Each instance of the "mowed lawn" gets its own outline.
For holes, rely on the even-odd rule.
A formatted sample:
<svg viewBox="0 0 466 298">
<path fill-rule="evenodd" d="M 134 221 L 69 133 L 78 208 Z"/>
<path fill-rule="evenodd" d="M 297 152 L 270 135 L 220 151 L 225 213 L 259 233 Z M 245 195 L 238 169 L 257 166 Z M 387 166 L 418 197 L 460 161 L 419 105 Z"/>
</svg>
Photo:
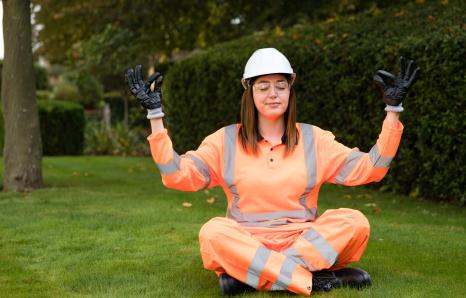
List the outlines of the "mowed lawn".
<svg viewBox="0 0 466 298">
<path fill-rule="evenodd" d="M 226 201 L 221 189 L 216 188 L 208 192 L 188 193 L 165 189 L 162 185 L 158 171 L 150 158 L 84 157 L 55 157 L 44 159 L 43 166 L 45 188 L 26 194 L 0 193 L 0 297 L 216 297 L 220 294 L 216 275 L 203 269 L 198 246 L 198 232 L 203 223 L 213 217 L 225 215 Z M 361 210 L 371 221 L 371 236 L 365 255 L 358 265 L 371 273 L 374 286 L 362 291 L 341 289 L 315 295 L 322 297 L 466 297 L 466 209 L 455 206 L 415 200 L 411 198 L 373 191 L 361 187 L 349 188 L 330 185 L 322 188 L 319 204 L 319 213 L 330 208 L 349 207 Z M 285 293 L 254 292 L 246 297 L 270 297 L 293 296 Z"/>
</svg>

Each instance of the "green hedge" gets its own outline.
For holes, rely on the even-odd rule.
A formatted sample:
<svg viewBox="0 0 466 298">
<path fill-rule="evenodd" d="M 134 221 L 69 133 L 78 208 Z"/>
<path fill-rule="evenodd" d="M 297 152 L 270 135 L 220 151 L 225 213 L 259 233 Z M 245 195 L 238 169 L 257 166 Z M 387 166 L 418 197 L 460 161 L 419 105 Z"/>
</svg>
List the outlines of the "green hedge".
<svg viewBox="0 0 466 298">
<path fill-rule="evenodd" d="M 82 154 L 84 145 L 84 130 L 85 126 L 84 109 L 79 104 L 70 102 L 50 100 L 38 100 L 41 133 L 44 155 L 78 155 Z"/>
<path fill-rule="evenodd" d="M 182 151 L 195 148 L 205 136 L 225 125 L 239 121 L 240 101 L 242 90 L 240 81 L 245 63 L 256 48 L 275 46 L 289 58 L 297 74 L 296 88 L 298 100 L 298 121 L 311 123 L 332 131 L 341 142 L 351 147 L 356 146 L 365 151 L 369 150 L 377 138 L 385 112 L 383 103 L 376 94 L 371 79 L 377 69 L 385 69 L 394 72 L 398 70 L 398 59 L 400 55 L 417 60 L 422 69 L 422 75 L 404 102 L 405 110 L 401 117 L 405 127 L 404 136 L 397 156 L 389 174 L 380 185 L 385 189 L 436 200 L 466 201 L 466 176 L 462 171 L 466 162 L 466 94 L 465 81 L 466 34 L 464 13 L 466 6 L 465 1 L 451 1 L 447 3 L 411 4 L 381 11 L 376 9 L 359 15 L 311 25 L 300 25 L 284 31 L 263 32 L 202 51 L 170 67 L 164 86 L 164 105 L 167 116 L 166 121 L 177 150 Z"/>
<path fill-rule="evenodd" d="M 84 146 L 84 130 L 85 126 L 84 109 L 78 104 L 64 101 L 46 100 L 39 100 L 38 103 L 40 126 L 43 150 L 43 155 L 82 155 Z M 4 124 L 3 113 L 0 109 L 0 153 L 3 153 L 4 139 Z"/>
</svg>

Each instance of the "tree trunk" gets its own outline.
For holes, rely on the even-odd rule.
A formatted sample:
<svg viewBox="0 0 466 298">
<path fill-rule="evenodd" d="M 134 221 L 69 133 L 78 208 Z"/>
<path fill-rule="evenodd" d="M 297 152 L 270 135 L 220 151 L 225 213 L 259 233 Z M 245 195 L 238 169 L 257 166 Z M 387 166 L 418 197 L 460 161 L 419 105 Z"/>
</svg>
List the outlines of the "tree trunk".
<svg viewBox="0 0 466 298">
<path fill-rule="evenodd" d="M 42 186 L 42 169 L 41 165 L 42 153 L 38 111 L 36 99 L 35 80 L 33 69 L 31 37 L 30 0 L 3 0 L 4 60 L 2 78 L 2 90 L 1 94 L 5 127 L 5 137 L 3 157 L 4 158 L 3 191 L 27 191 Z"/>
</svg>

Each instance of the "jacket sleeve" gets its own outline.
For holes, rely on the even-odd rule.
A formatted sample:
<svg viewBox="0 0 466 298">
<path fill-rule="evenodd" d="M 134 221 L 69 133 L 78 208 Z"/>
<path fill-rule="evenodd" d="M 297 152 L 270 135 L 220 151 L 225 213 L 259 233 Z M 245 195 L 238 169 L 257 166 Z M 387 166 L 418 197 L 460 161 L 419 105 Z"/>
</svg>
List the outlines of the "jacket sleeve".
<svg viewBox="0 0 466 298">
<path fill-rule="evenodd" d="M 149 142 L 152 156 L 154 161 L 158 167 L 162 177 L 162 182 L 166 187 L 186 191 L 196 191 L 218 185 L 218 179 L 220 151 L 219 144 L 223 143 L 218 139 L 221 137 L 219 131 L 205 138 L 197 150 L 188 152 L 180 156 L 174 150 L 166 129 L 164 131 L 151 135 L 147 138 Z"/>
<path fill-rule="evenodd" d="M 318 159 L 322 159 L 323 175 L 323 181 L 350 186 L 359 185 L 379 181 L 388 173 L 389 166 L 397 151 L 400 142 L 403 129 L 403 125 L 400 121 L 392 122 L 385 120 L 382 126 L 382 130 L 375 145 L 371 149 L 368 153 L 363 153 L 357 148 L 351 149 L 336 141 L 334 136 L 331 132 L 323 131 L 320 137 L 318 152 L 323 156 Z"/>
</svg>

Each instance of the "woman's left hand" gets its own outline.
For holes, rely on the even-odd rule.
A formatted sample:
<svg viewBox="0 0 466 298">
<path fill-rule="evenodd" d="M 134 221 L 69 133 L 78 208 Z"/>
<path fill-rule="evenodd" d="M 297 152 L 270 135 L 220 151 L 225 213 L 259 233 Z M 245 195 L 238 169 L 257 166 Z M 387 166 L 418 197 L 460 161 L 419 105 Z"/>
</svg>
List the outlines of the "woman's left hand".
<svg viewBox="0 0 466 298">
<path fill-rule="evenodd" d="M 378 70 L 373 79 L 380 92 L 382 95 L 384 101 L 387 105 L 386 111 L 390 111 L 399 112 L 403 111 L 402 103 L 410 87 L 418 78 L 420 73 L 420 69 L 414 60 L 410 60 L 407 66 L 405 58 L 401 56 L 400 59 L 400 69 L 397 76 L 394 75 L 384 70 Z"/>
</svg>

